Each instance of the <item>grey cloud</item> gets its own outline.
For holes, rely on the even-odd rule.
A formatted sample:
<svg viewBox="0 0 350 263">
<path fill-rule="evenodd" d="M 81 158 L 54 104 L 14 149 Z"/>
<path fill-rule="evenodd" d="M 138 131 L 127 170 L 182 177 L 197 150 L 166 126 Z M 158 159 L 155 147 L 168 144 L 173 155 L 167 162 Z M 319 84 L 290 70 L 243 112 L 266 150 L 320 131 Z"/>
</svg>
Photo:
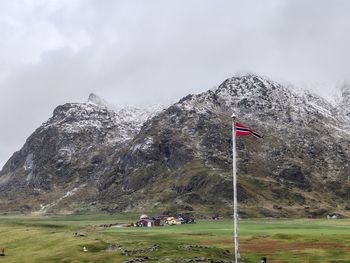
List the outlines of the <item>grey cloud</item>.
<svg viewBox="0 0 350 263">
<path fill-rule="evenodd" d="M 73 101 L 85 101 L 90 92 L 97 93 L 112 103 L 119 104 L 131 103 L 135 104 L 168 103 L 188 94 L 201 92 L 211 88 L 237 72 L 248 71 L 267 76 L 278 81 L 293 83 L 297 86 L 307 86 L 327 97 L 336 83 L 349 79 L 350 61 L 348 47 L 350 43 L 349 1 L 276 0 L 263 1 L 199 0 L 101 1 L 97 0 L 51 1 L 22 1 L 0 2 L 0 33 L 3 37 L 0 46 L 0 122 L 5 129 L 0 130 L 0 167 L 14 151 L 19 149 L 29 134 L 52 114 L 53 109 L 60 104 Z"/>
</svg>

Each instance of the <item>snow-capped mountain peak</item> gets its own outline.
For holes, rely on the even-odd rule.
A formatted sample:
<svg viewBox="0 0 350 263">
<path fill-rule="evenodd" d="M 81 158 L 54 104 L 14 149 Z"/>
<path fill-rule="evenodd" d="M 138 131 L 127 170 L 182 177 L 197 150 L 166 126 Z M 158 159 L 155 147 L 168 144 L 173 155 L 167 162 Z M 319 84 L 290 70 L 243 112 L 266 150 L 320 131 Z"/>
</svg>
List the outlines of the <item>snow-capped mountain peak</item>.
<svg viewBox="0 0 350 263">
<path fill-rule="evenodd" d="M 94 93 L 91 93 L 88 98 L 87 103 L 89 105 L 94 105 L 108 110 L 114 112 L 118 123 L 124 123 L 132 126 L 138 131 L 142 126 L 144 122 L 151 118 L 166 107 L 162 105 L 156 105 L 138 106 L 128 105 L 124 106 L 120 105 L 114 105 L 105 100 Z"/>
<path fill-rule="evenodd" d="M 104 107 L 109 107 L 109 103 L 94 93 L 90 93 L 88 98 L 87 103 L 89 103 Z"/>
</svg>

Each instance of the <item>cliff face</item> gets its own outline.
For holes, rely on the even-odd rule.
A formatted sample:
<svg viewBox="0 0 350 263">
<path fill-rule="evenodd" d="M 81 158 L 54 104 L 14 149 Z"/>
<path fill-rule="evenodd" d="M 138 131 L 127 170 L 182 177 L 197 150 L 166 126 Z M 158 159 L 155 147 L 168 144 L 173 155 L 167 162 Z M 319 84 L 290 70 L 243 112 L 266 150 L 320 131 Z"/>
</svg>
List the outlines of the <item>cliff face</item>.
<svg viewBox="0 0 350 263">
<path fill-rule="evenodd" d="M 165 210 L 226 211 L 230 210 L 232 196 L 231 155 L 231 130 L 230 115 L 234 112 L 241 122 L 257 130 L 265 135 L 262 140 L 251 137 L 241 137 L 237 139 L 238 157 L 238 191 L 241 213 L 253 216 L 292 216 L 335 211 L 345 213 L 350 194 L 349 170 L 350 166 L 350 142 L 349 121 L 345 94 L 341 105 L 334 106 L 323 99 L 310 93 L 297 94 L 277 83 L 254 75 L 226 79 L 217 89 L 194 95 L 188 95 L 175 104 L 153 116 L 136 117 L 134 109 L 130 114 L 103 106 L 103 102 L 94 98 L 87 104 L 66 104 L 57 108 L 52 117 L 31 135 L 22 149 L 11 157 L 0 174 L 1 210 L 37 211 L 46 212 L 54 211 L 101 210 L 116 211 L 154 209 Z"/>
</svg>

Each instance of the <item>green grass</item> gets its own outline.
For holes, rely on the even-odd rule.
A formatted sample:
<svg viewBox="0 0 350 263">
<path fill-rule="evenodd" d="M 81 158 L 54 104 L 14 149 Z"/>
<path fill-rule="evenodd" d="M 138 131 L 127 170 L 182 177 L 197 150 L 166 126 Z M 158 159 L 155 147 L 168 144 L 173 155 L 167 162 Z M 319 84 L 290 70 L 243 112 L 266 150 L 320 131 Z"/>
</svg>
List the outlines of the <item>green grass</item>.
<svg viewBox="0 0 350 263">
<path fill-rule="evenodd" d="M 185 259 L 203 257 L 214 259 L 228 260 L 232 259 L 232 224 L 229 220 L 217 221 L 200 221 L 195 224 L 153 228 L 103 228 L 95 227 L 101 224 L 136 222 L 137 215 L 127 214 L 118 216 L 104 215 L 49 217 L 4 216 L 0 217 L 0 248 L 5 247 L 6 256 L 0 258 L 1 262 L 121 262 L 139 257 L 148 257 L 148 262 L 163 262 L 159 259 L 171 258 L 176 259 Z M 257 219 L 239 221 L 240 245 L 240 252 L 246 262 L 258 262 L 262 256 L 267 256 L 269 262 L 350 262 L 350 220 L 292 220 Z M 74 237 L 74 232 L 82 233 L 86 236 Z M 89 251 L 83 252 L 84 245 Z"/>
</svg>

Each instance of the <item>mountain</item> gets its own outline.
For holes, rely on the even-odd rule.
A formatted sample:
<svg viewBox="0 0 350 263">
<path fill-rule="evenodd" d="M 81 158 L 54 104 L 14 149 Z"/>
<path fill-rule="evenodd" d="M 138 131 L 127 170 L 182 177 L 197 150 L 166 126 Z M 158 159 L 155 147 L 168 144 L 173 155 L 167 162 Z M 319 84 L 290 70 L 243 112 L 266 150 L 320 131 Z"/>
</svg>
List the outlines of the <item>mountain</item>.
<svg viewBox="0 0 350 263">
<path fill-rule="evenodd" d="M 120 108 L 119 110 L 112 109 L 95 95 L 91 94 L 87 103 L 69 103 L 59 106 L 55 109 L 51 118 L 40 126 L 26 141 L 22 149 L 14 154 L 4 166 L 0 174 L 0 191 L 1 201 L 0 206 L 2 210 L 12 209 L 22 211 L 33 211 L 47 212 L 52 206 L 64 208 L 68 202 L 73 207 L 81 207 L 82 203 L 80 197 L 84 201 L 95 200 L 98 193 L 97 189 L 100 182 L 100 178 L 105 173 L 113 168 L 110 164 L 116 153 L 122 149 L 139 131 L 143 123 L 153 115 L 150 111 L 145 112 L 135 107 Z"/>
<path fill-rule="evenodd" d="M 98 210 L 106 210 L 111 212 L 151 210 L 190 211 L 205 213 L 230 211 L 232 196 L 232 159 L 230 131 L 231 127 L 230 115 L 234 112 L 241 122 L 257 130 L 265 135 L 262 140 L 251 137 L 241 137 L 237 139 L 238 185 L 240 216 L 304 216 L 309 214 L 320 215 L 336 211 L 349 216 L 350 182 L 349 176 L 350 140 L 347 92 L 343 92 L 343 99 L 339 105 L 334 105 L 309 92 L 297 93 L 276 82 L 254 75 L 246 75 L 228 78 L 216 89 L 194 95 L 188 95 L 166 109 L 141 118 L 138 111 L 126 108 L 124 112 L 110 106 L 92 94 L 88 103 L 63 105 L 56 108 L 52 117 L 31 135 L 21 150 L 13 155 L 0 173 L 0 210 L 5 211 L 78 212 Z"/>
<path fill-rule="evenodd" d="M 231 162 L 231 138 L 224 136 L 230 132 L 230 113 L 235 112 L 242 122 L 251 126 L 266 135 L 262 141 L 251 138 L 239 138 L 238 143 L 239 195 L 241 212 L 256 216 L 260 215 L 287 216 L 296 214 L 315 213 L 333 209 L 344 211 L 349 195 L 348 171 L 349 167 L 349 131 L 344 128 L 339 120 L 343 116 L 337 115 L 337 108 L 319 97 L 308 92 L 301 95 L 296 94 L 279 84 L 254 75 L 230 78 L 215 90 L 196 95 L 189 95 L 156 116 L 147 124 L 133 140 L 128 150 L 118 164 L 118 177 L 124 176 L 124 180 L 108 188 L 107 192 L 111 199 L 118 199 L 118 195 L 111 195 L 111 193 L 121 193 L 120 189 L 124 189 L 123 196 L 128 195 L 137 210 L 170 203 L 170 209 L 179 209 L 210 211 L 229 207 L 232 199 Z"/>
</svg>

